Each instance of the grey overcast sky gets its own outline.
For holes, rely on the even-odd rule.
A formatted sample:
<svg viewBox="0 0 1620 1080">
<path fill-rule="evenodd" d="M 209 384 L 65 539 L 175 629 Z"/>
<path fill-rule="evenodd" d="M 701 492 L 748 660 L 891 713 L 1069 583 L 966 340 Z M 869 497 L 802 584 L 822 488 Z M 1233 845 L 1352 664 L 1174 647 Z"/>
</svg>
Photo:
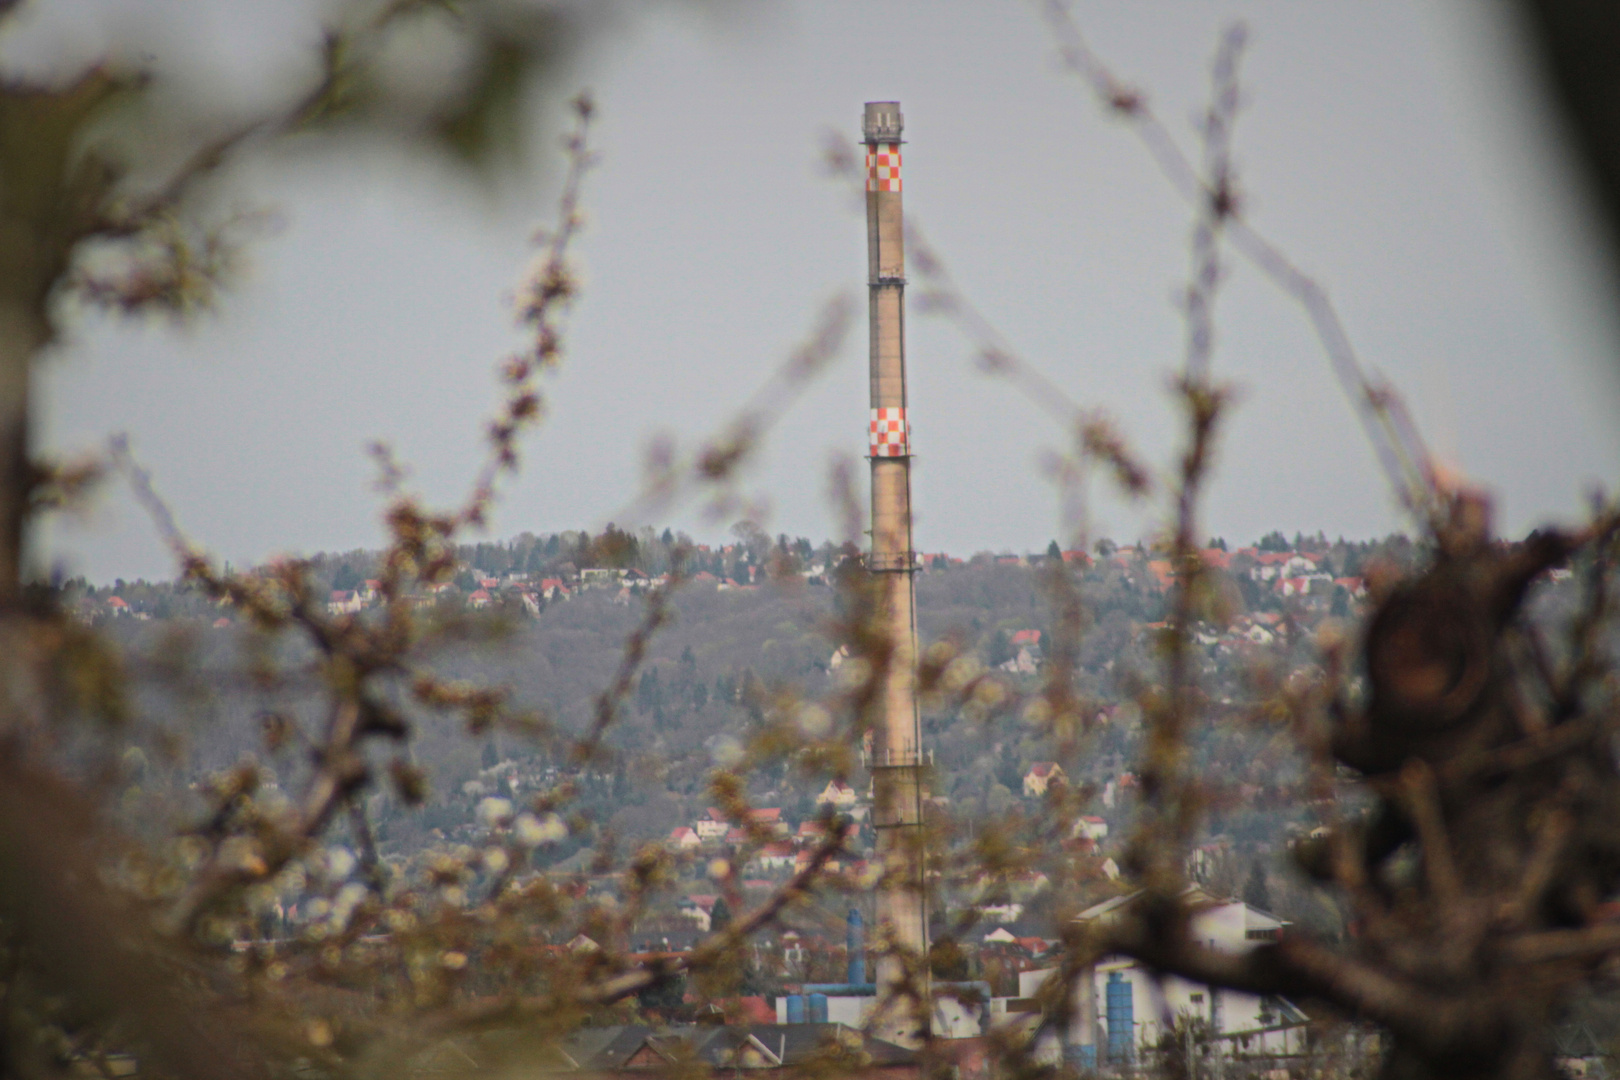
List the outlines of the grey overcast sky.
<svg viewBox="0 0 1620 1080">
<path fill-rule="evenodd" d="M 844 289 L 863 299 L 864 227 L 848 196 L 818 168 L 823 132 L 855 141 L 862 101 L 898 98 L 906 116 L 906 211 L 944 254 L 967 292 L 1022 354 L 1084 403 L 1106 408 L 1155 462 L 1168 462 L 1176 432 L 1165 386 L 1182 341 L 1172 294 L 1186 273 L 1189 217 L 1139 145 L 1062 73 L 1034 7 L 1014 0 L 786 0 L 721 8 L 629 6 L 560 76 L 543 108 L 554 135 L 568 87 L 591 87 L 602 110 L 580 259 L 586 283 L 547 421 L 491 530 L 496 537 L 605 524 L 629 500 L 649 438 L 666 430 L 686 443 L 718 428 L 804 334 L 819 304 Z M 1365 360 L 1400 386 L 1441 459 L 1497 494 L 1507 532 L 1577 513 L 1593 483 L 1615 481 L 1620 452 L 1614 333 L 1583 214 L 1504 24 L 1477 0 L 1181 0 L 1078 3 L 1077 20 L 1117 71 L 1144 89 L 1178 135 L 1189 137 L 1220 27 L 1238 17 L 1251 29 L 1237 153 L 1252 219 L 1330 289 Z M 444 168 L 382 148 L 342 158 L 291 151 L 243 176 L 243 191 L 279 210 L 285 227 L 253 247 L 250 273 L 216 316 L 179 331 L 158 324 L 80 323 L 43 378 L 44 443 L 65 451 L 126 431 L 192 538 L 232 561 L 378 545 L 382 534 L 365 443 L 392 440 L 427 495 L 447 498 L 472 471 L 494 395 L 493 366 L 516 340 L 506 303 L 559 181 L 553 157 L 497 198 Z M 1299 310 L 1239 263 L 1221 300 L 1218 370 L 1241 388 L 1208 509 L 1208 532 L 1246 542 L 1273 528 L 1366 538 L 1401 525 L 1390 494 Z M 1063 435 L 1023 398 L 975 372 L 966 343 L 935 319 L 909 320 L 918 546 L 927 551 L 1038 550 L 1058 531 L 1055 498 L 1037 462 Z M 857 331 L 834 367 L 784 418 L 746 487 L 769 501 L 767 529 L 822 538 L 836 529 L 825 495 L 828 460 L 865 451 L 865 332 Z M 266 78 L 310 39 L 298 5 L 200 4 L 153 4 L 184 25 L 141 44 L 220 77 L 226 94 Z M 111 490 L 88 518 L 53 530 L 52 558 L 95 579 L 170 575 L 169 560 L 127 495 Z M 96 4 L 63 2 L 0 44 L 12 65 L 120 46 L 128 23 L 95 24 Z M 1156 517 L 1098 500 L 1094 531 L 1122 539 L 1152 530 Z M 719 538 L 726 528 L 689 512 L 656 522 Z"/>
</svg>

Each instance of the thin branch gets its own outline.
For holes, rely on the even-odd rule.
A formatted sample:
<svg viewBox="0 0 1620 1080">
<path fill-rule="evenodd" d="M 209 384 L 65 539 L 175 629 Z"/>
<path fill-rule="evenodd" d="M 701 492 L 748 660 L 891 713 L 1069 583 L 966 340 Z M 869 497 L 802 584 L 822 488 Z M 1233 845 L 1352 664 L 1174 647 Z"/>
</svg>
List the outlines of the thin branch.
<svg viewBox="0 0 1620 1080">
<path fill-rule="evenodd" d="M 1227 228 L 1231 244 L 1279 288 L 1302 306 L 1342 388 L 1355 408 L 1391 484 L 1408 509 L 1425 522 L 1437 522 L 1437 486 L 1429 454 L 1398 397 L 1387 385 L 1378 383 L 1364 370 L 1345 328 L 1325 289 L 1244 218 L 1230 190 L 1215 186 L 1195 168 L 1140 92 L 1119 79 L 1090 47 L 1076 24 L 1066 0 L 1043 0 L 1042 9 L 1064 66 L 1086 84 L 1102 105 L 1129 125 L 1178 195 L 1195 207 L 1222 201 L 1230 203 Z"/>
</svg>

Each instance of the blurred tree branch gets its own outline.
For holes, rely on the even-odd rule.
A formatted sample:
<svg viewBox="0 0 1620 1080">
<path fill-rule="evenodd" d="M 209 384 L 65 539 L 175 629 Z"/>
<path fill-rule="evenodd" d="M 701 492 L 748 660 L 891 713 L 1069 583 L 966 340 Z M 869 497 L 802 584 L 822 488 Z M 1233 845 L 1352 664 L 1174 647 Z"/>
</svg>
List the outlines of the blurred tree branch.
<svg viewBox="0 0 1620 1080">
<path fill-rule="evenodd" d="M 1514 11 L 1570 141 L 1607 231 L 1611 273 L 1620 287 L 1620 9 L 1604 0 L 1512 0 L 1508 7 Z"/>
</svg>

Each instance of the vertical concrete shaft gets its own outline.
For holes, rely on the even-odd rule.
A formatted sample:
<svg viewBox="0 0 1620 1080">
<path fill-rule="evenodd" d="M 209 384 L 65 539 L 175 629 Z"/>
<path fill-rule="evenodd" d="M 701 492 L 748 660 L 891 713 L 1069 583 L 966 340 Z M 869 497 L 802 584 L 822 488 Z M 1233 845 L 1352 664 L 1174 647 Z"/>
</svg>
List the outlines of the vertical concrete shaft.
<svg viewBox="0 0 1620 1080">
<path fill-rule="evenodd" d="M 915 629 L 910 477 L 911 454 L 904 348 L 904 296 L 905 274 L 900 158 L 902 120 L 898 102 L 876 102 L 865 105 L 863 136 L 867 153 L 867 219 L 869 255 L 871 543 L 868 565 L 881 589 L 879 617 L 884 620 L 892 652 L 883 671 L 882 714 L 873 734 L 874 825 L 886 883 L 877 897 L 877 920 L 909 954 L 922 955 L 928 947 L 921 839 L 922 758 L 915 688 L 917 650 Z M 892 954 L 878 960 L 879 996 L 891 999 L 880 1036 L 912 1046 L 921 1041 L 930 1009 L 895 1002 L 893 988 L 904 978 L 903 960 Z"/>
</svg>

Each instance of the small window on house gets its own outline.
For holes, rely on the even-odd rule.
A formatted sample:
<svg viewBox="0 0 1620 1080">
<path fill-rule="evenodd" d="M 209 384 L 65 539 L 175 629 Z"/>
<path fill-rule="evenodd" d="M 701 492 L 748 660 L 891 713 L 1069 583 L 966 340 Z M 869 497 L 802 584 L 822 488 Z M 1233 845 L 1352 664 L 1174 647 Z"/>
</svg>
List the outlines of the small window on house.
<svg viewBox="0 0 1620 1080">
<path fill-rule="evenodd" d="M 1278 928 L 1270 928 L 1268 929 L 1250 929 L 1246 930 L 1246 939 L 1250 940 L 1275 941 L 1279 939 Z"/>
<path fill-rule="evenodd" d="M 1192 993 L 1190 996 L 1190 1000 L 1192 1004 L 1197 1005 L 1204 1003 L 1204 993 Z"/>
</svg>

